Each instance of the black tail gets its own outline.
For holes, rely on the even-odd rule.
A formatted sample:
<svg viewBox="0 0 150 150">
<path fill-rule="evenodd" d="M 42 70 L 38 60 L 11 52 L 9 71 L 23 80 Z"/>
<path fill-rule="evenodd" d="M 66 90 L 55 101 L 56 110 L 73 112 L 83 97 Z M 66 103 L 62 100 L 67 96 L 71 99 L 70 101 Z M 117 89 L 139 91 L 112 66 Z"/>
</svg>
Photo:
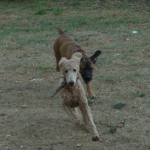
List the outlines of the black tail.
<svg viewBox="0 0 150 150">
<path fill-rule="evenodd" d="M 58 28 L 58 31 L 59 35 L 65 34 L 64 33 L 61 28 Z"/>
</svg>

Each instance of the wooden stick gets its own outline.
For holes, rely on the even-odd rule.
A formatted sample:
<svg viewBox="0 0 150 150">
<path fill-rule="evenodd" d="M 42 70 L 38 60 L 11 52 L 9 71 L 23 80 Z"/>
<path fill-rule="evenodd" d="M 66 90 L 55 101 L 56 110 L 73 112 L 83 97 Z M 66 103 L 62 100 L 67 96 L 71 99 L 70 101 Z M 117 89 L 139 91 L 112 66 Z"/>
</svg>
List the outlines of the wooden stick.
<svg viewBox="0 0 150 150">
<path fill-rule="evenodd" d="M 63 83 L 51 96 L 52 99 L 63 87 L 67 84 L 67 82 L 63 82 Z"/>
</svg>

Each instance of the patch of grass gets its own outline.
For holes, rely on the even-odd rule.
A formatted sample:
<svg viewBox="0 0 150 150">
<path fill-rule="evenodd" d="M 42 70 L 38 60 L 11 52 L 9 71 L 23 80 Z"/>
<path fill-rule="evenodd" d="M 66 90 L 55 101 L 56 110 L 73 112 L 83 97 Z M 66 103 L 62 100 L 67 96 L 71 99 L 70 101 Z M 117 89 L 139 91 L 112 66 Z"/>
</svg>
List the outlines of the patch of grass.
<svg viewBox="0 0 150 150">
<path fill-rule="evenodd" d="M 88 99 L 88 103 L 89 105 L 93 104 L 93 101 L 90 99 Z"/>
<path fill-rule="evenodd" d="M 54 8 L 54 14 L 57 15 L 58 15 L 62 14 L 63 10 L 62 8 L 58 7 L 56 8 Z"/>
<path fill-rule="evenodd" d="M 65 20 L 69 23 L 69 26 L 76 28 L 76 29 L 81 27 L 82 26 L 86 25 L 89 21 L 87 17 L 86 18 L 81 16 L 77 16 L 73 17 L 69 17 Z"/>
<path fill-rule="evenodd" d="M 131 59 L 127 56 L 123 55 L 119 55 L 119 58 L 127 60 L 129 60 Z"/>
<path fill-rule="evenodd" d="M 131 73 L 127 75 L 127 78 L 140 77 L 141 75 L 141 73 L 137 72 L 133 73 Z"/>
<path fill-rule="evenodd" d="M 141 97 L 145 97 L 146 95 L 146 93 L 145 92 L 141 92 L 137 91 L 137 96 Z"/>
<path fill-rule="evenodd" d="M 34 14 L 38 15 L 42 15 L 46 14 L 46 12 L 43 8 L 39 10 Z"/>
<path fill-rule="evenodd" d="M 117 109 L 120 109 L 127 104 L 123 103 L 116 103 L 118 104 L 114 104 L 113 107 Z"/>
<path fill-rule="evenodd" d="M 99 63 L 102 64 L 106 63 L 107 61 L 107 57 L 100 57 L 98 60 Z"/>
<path fill-rule="evenodd" d="M 20 16 L 16 19 L 18 20 L 22 20 L 25 19 L 21 16 Z"/>
<path fill-rule="evenodd" d="M 117 127 L 116 126 L 112 126 L 114 127 L 111 127 L 109 131 L 112 133 L 115 133 L 117 131 Z"/>
<path fill-rule="evenodd" d="M 83 41 L 85 39 L 81 38 L 76 38 L 73 40 L 78 41 Z"/>
<path fill-rule="evenodd" d="M 43 70 L 47 70 L 50 69 L 48 65 L 47 67 L 45 64 L 40 64 L 39 67 L 39 69 Z"/>
<path fill-rule="evenodd" d="M 11 31 L 9 30 L 1 30 L 0 33 L 0 38 L 4 38 L 2 37 L 11 33 Z"/>
<path fill-rule="evenodd" d="M 70 4 L 73 6 L 76 6 L 80 4 L 80 0 L 76 0 L 74 2 L 73 0 Z"/>
<path fill-rule="evenodd" d="M 106 77 L 105 80 L 105 82 L 109 83 L 113 83 L 114 81 L 112 77 Z"/>
</svg>

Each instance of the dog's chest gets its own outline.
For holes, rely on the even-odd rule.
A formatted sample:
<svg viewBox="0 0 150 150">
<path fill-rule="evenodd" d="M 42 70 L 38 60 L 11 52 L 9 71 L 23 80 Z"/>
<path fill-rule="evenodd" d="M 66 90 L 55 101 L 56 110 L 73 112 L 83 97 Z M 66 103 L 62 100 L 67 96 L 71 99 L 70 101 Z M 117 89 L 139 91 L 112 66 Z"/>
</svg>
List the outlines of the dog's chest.
<svg viewBox="0 0 150 150">
<path fill-rule="evenodd" d="M 78 85 L 71 87 L 68 85 L 67 85 L 62 89 L 60 94 L 61 94 L 62 103 L 70 107 L 77 107 L 79 104 L 79 97 L 80 93 L 79 86 Z"/>
</svg>

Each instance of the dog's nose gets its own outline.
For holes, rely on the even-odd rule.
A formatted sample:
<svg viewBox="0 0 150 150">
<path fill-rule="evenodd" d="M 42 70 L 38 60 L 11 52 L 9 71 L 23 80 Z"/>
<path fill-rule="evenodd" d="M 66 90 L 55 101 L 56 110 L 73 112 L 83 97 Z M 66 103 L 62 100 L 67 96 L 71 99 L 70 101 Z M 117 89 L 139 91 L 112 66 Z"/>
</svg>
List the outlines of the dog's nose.
<svg viewBox="0 0 150 150">
<path fill-rule="evenodd" d="M 69 84 L 72 86 L 74 83 L 74 81 L 70 81 Z"/>
</svg>

